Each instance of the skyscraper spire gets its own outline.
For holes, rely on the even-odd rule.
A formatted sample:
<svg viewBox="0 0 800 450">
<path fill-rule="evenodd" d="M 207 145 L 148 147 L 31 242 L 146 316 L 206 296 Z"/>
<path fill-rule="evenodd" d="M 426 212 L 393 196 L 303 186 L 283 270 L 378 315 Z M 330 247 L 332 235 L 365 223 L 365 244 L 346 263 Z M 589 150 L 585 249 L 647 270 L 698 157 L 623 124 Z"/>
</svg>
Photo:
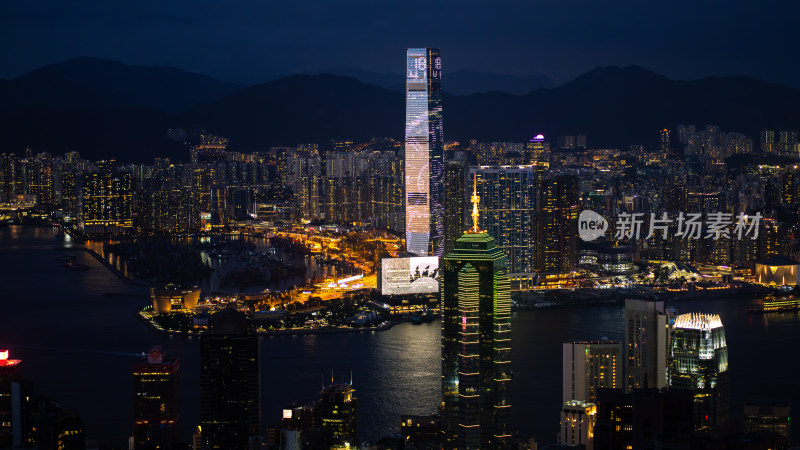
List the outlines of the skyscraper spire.
<svg viewBox="0 0 800 450">
<path fill-rule="evenodd" d="M 480 233 L 484 232 L 478 227 L 479 212 L 478 209 L 478 205 L 480 198 L 477 194 L 477 174 L 474 174 L 473 193 L 471 200 L 473 205 L 473 209 L 471 214 L 473 223 L 473 227 L 468 231 L 471 233 Z"/>
<path fill-rule="evenodd" d="M 475 177 L 472 197 L 474 226 L 457 240 L 454 249 L 445 255 L 441 289 L 442 329 L 442 377 L 444 449 L 506 449 L 511 447 L 509 383 L 511 376 L 510 332 L 511 322 L 510 282 L 507 273 L 507 256 L 491 236 L 478 227 L 478 197 Z"/>
</svg>

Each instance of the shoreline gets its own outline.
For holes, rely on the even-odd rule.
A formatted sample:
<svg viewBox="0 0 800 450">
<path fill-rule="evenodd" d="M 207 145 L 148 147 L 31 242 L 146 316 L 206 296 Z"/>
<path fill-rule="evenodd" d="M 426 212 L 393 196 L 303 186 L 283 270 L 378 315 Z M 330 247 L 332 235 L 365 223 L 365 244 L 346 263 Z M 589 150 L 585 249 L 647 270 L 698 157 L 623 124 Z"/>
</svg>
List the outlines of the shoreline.
<svg viewBox="0 0 800 450">
<path fill-rule="evenodd" d="M 62 251 L 82 251 L 87 253 L 93 257 L 112 273 L 125 283 L 133 286 L 144 287 L 149 287 L 158 286 L 159 284 L 150 283 L 146 282 L 133 280 L 127 277 L 123 274 L 115 267 L 109 263 L 99 254 L 94 250 L 83 247 L 57 247 L 53 250 Z"/>
<path fill-rule="evenodd" d="M 397 325 L 410 322 L 410 319 L 401 319 L 378 326 L 361 328 L 327 327 L 323 328 L 313 329 L 272 330 L 261 332 L 255 332 L 259 336 L 281 336 L 304 335 L 332 334 L 385 331 L 390 329 Z M 201 332 L 174 330 L 169 330 L 158 327 L 152 320 L 145 317 L 141 311 L 136 311 L 136 317 L 145 324 L 150 331 L 157 333 L 178 336 L 198 337 L 207 333 Z"/>
</svg>

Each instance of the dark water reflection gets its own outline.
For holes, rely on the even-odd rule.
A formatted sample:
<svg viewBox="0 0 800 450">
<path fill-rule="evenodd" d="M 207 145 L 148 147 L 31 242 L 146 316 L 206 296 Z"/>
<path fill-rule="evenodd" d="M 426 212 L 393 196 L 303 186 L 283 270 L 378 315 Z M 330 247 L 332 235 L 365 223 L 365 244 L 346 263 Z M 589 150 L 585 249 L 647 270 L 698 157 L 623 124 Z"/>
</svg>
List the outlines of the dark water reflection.
<svg viewBox="0 0 800 450">
<path fill-rule="evenodd" d="M 278 291 L 288 290 L 309 280 L 317 277 L 324 278 L 342 278 L 356 274 L 353 270 L 332 264 L 318 262 L 312 255 L 292 255 L 272 247 L 269 238 L 250 236 L 231 236 L 232 241 L 243 240 L 255 246 L 255 252 L 265 253 L 270 257 L 281 261 L 289 265 L 300 265 L 305 266 L 306 272 L 304 276 L 292 276 L 285 279 L 273 280 L 265 285 L 250 286 L 244 287 L 243 291 L 250 293 L 259 292 L 267 288 Z M 204 249 L 199 250 L 202 262 L 214 270 L 211 275 L 198 281 L 199 286 L 206 292 L 241 292 L 241 288 L 237 286 L 221 287 L 220 282 L 220 276 L 228 273 L 244 264 L 238 257 L 220 258 L 214 256 L 212 251 Z M 125 259 L 113 253 L 106 253 L 102 241 L 87 241 L 73 246 L 88 248 L 103 256 L 108 263 L 129 278 L 135 278 L 134 274 L 128 269 Z M 171 239 L 172 244 L 189 247 L 193 245 L 194 238 L 181 237 Z M 207 242 L 209 238 L 203 238 L 202 242 Z M 146 282 L 150 280 L 140 280 Z"/>
</svg>

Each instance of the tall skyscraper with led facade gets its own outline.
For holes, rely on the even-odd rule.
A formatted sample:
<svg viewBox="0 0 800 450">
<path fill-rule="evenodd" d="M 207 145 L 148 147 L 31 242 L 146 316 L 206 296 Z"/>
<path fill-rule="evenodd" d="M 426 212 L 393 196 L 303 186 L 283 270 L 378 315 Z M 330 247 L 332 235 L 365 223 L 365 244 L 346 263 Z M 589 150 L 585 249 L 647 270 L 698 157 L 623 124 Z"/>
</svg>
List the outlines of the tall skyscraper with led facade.
<svg viewBox="0 0 800 450">
<path fill-rule="evenodd" d="M 510 412 L 509 383 L 511 374 L 510 353 L 510 285 L 506 265 L 506 256 L 493 238 L 478 227 L 478 196 L 473 192 L 473 227 L 457 240 L 454 250 L 444 256 L 444 271 L 442 286 L 442 361 L 444 449 L 493 449 L 510 448 Z"/>
<path fill-rule="evenodd" d="M 439 256 L 443 255 L 444 242 L 443 137 L 441 93 L 441 60 L 438 48 L 412 48 L 407 50 L 406 119 L 405 144 L 405 172 L 406 248 L 409 253 L 420 256 L 434 255 Z"/>
<path fill-rule="evenodd" d="M 694 398 L 694 421 L 695 433 L 706 434 L 715 434 L 728 424 L 730 411 L 729 399 L 728 354 L 724 329 L 719 315 L 694 313 L 677 315 L 673 328 L 671 351 L 670 382 L 671 388 L 692 390 Z"/>
</svg>

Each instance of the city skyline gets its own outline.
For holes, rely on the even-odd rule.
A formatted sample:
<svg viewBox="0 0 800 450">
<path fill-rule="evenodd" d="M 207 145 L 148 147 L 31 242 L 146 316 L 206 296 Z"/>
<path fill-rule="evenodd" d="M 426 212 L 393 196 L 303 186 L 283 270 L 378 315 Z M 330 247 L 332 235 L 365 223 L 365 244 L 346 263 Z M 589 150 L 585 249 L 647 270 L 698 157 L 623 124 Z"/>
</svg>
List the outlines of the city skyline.
<svg viewBox="0 0 800 450">
<path fill-rule="evenodd" d="M 442 90 L 443 56 L 438 46 L 405 48 L 405 84 L 402 92 L 339 76 L 302 74 L 245 89 L 172 69 L 132 67 L 86 58 L 0 83 L 0 131 L 12 127 L 0 149 L 0 261 L 7 320 L 0 329 L 0 447 L 78 450 L 126 446 L 132 450 L 284 450 L 450 450 L 566 448 L 593 450 L 661 448 L 766 450 L 791 446 L 790 404 L 800 399 L 793 377 L 800 362 L 784 356 L 786 346 L 800 338 L 800 133 L 800 90 L 740 77 L 678 82 L 637 67 L 596 69 L 560 87 L 518 95 L 500 92 L 454 96 Z M 199 11 L 217 11 L 213 38 L 244 11 L 291 14 L 265 5 L 182 8 L 177 3 L 148 18 L 149 5 L 98 7 L 86 19 L 117 14 L 119 29 L 165 19 L 172 32 L 194 22 Z M 604 24 L 620 33 L 598 39 L 596 25 L 573 37 L 605 46 L 628 33 L 653 29 L 648 16 L 686 25 L 687 15 L 638 4 Z M 459 34 L 463 46 L 491 28 L 462 21 L 465 36 L 440 20 L 447 3 L 407 19 L 402 35 L 421 24 L 441 26 L 443 45 Z M 484 38 L 506 62 L 486 67 L 527 67 L 524 38 L 510 45 Z M 698 5 L 695 18 L 779 10 L 730 2 L 724 12 Z M 149 152 L 141 159 L 96 157 L 90 145 L 118 151 L 126 145 Z M 507 24 L 508 38 L 519 23 L 538 34 L 552 24 L 520 16 Z M 375 26 L 368 18 L 396 7 L 370 5 L 347 20 Z M 33 20 L 59 11 L 14 5 L 2 7 Z M 536 7 L 487 5 L 480 19 Z M 341 55 L 338 37 L 330 37 L 316 63 Z M 615 10 L 578 2 L 573 18 L 595 10 L 597 20 Z M 291 38 L 287 50 L 303 48 L 322 26 Z M 363 40 L 365 50 L 397 38 L 388 20 L 385 39 Z M 303 19 L 318 20 L 327 5 L 311 4 Z M 707 66 L 725 65 L 722 53 L 705 53 Z M 403 59 L 397 50 L 374 54 L 374 61 Z M 720 22 L 699 26 L 703 34 L 720 29 Z M 694 50 L 682 50 L 684 72 Z M 567 10 L 541 4 L 542 14 Z M 456 59 L 466 47 L 448 46 Z M 646 47 L 647 35 L 628 48 Z M 265 67 L 253 62 L 251 76 Z M 698 48 L 713 38 L 695 39 Z"/>
<path fill-rule="evenodd" d="M 562 287 L 576 287 L 583 302 L 605 304 L 619 288 L 633 288 L 637 295 L 691 295 L 693 289 L 734 293 L 749 286 L 776 284 L 774 279 L 758 279 L 743 267 L 755 260 L 762 268 L 759 273 L 771 273 L 776 264 L 789 273 L 796 273 L 800 264 L 789 257 L 766 259 L 759 255 L 777 251 L 793 255 L 788 234 L 778 232 L 791 226 L 772 210 L 790 207 L 798 201 L 795 165 L 729 171 L 719 175 L 722 157 L 742 152 L 764 156 L 779 153 L 790 159 L 800 154 L 790 132 L 763 133 L 765 139 L 757 145 L 736 133 L 721 132 L 717 127 L 682 126 L 675 131 L 678 149 L 670 148 L 671 159 L 663 160 L 664 148 L 615 150 L 589 148 L 591 136 L 560 136 L 549 142 L 542 137 L 529 142 L 472 142 L 448 147 L 447 154 L 456 169 L 449 176 L 448 206 L 464 219 L 466 197 L 473 198 L 473 228 L 480 232 L 481 210 L 516 212 L 525 202 L 483 209 L 481 205 L 516 197 L 492 192 L 494 188 L 509 189 L 517 184 L 515 169 L 529 175 L 526 186 L 539 193 L 547 193 L 546 185 L 554 186 L 550 212 L 543 207 L 519 214 L 553 214 L 551 235 L 568 238 L 577 245 L 567 253 L 574 259 L 574 269 L 547 273 L 536 270 L 507 277 L 508 292 L 515 297 L 517 314 L 540 315 L 539 307 L 524 303 L 526 298 L 537 297 L 558 303 L 560 292 L 576 292 Z M 273 243 L 286 251 L 323 252 L 328 260 L 340 255 L 359 256 L 351 267 L 282 297 L 278 294 L 245 297 L 259 314 L 252 313 L 259 334 L 270 336 L 276 324 L 280 333 L 298 326 L 313 333 L 321 320 L 334 327 L 374 327 L 375 322 L 404 312 L 424 326 L 436 304 L 427 298 L 414 299 L 389 293 L 381 298 L 377 309 L 363 301 L 357 309 L 323 309 L 322 316 L 298 314 L 284 302 L 289 297 L 311 305 L 335 299 L 336 294 L 371 286 L 366 278 L 381 260 L 374 255 L 399 251 L 403 229 L 385 230 L 373 214 L 403 206 L 396 194 L 405 181 L 401 174 L 376 176 L 388 167 L 402 167 L 401 144 L 395 141 L 339 142 L 328 148 L 309 143 L 294 147 L 273 148 L 263 154 L 244 154 L 226 150 L 224 145 L 207 154 L 208 141 L 225 142 L 224 138 L 206 135 L 186 152 L 194 156 L 186 164 L 157 159 L 150 165 L 85 161 L 76 154 L 57 156 L 30 151 L 21 158 L 5 153 L 0 160 L 1 190 L 11 200 L 4 205 L 16 234 L 20 228 L 15 221 L 47 220 L 47 211 L 75 208 L 79 222 L 108 211 L 132 211 L 129 217 L 116 217 L 120 222 L 66 228 L 79 246 L 84 233 L 92 238 L 123 233 L 140 242 L 134 249 L 116 243 L 94 248 L 114 260 L 137 265 L 138 255 L 153 253 L 143 238 L 157 226 L 164 237 L 187 233 L 169 224 L 186 222 L 187 210 L 200 216 L 191 235 L 210 238 L 243 230 L 274 233 Z M 673 208 L 711 212 L 729 207 L 763 211 L 766 216 L 758 239 L 690 239 L 687 252 L 676 253 L 676 262 L 658 262 L 663 255 L 658 236 L 617 246 L 612 242 L 577 242 L 574 211 L 590 207 L 611 218 L 607 212 L 617 208 L 627 211 L 658 211 Z M 665 306 L 640 300 L 647 309 L 631 308 L 628 320 L 603 329 L 627 327 L 624 336 L 612 330 L 613 338 L 626 341 L 625 359 L 639 366 L 625 370 L 640 387 L 665 385 L 668 380 L 670 313 Z M 606 440 L 607 405 L 622 408 L 642 395 L 635 392 L 600 395 L 598 387 L 609 387 L 603 380 L 621 375 L 603 349 L 594 361 L 587 357 L 585 368 L 599 371 L 597 381 L 587 378 L 588 393 L 600 399 L 595 405 L 591 397 L 563 400 L 561 384 L 555 389 L 559 395 L 549 410 L 552 422 L 556 422 L 559 403 L 561 408 L 560 443 L 583 442 L 593 433 L 595 416 Z M 141 310 L 139 317 L 151 326 L 201 334 L 210 317 L 216 317 L 232 297 L 217 301 L 207 294 L 215 290 L 205 287 L 203 301 L 196 302 L 200 289 L 151 290 L 152 309 Z M 210 246 L 197 242 L 209 258 L 229 258 L 238 264 L 256 256 L 249 247 Z M 360 219 L 358 224 L 335 224 L 325 220 L 332 207 Z M 404 269 L 408 275 L 436 279 L 435 265 L 419 261 L 416 269 Z M 724 183 L 728 176 L 736 182 L 730 198 L 720 194 L 717 188 L 698 181 Z M 79 258 L 64 264 L 75 272 L 91 274 L 92 265 Z M 364 390 L 359 383 L 359 405 L 377 401 L 368 381 Z M 99 197 L 109 203 L 102 207 L 84 208 L 83 202 L 95 205 L 97 189 L 109 189 Z M 794 300 L 764 301 L 764 307 L 791 308 Z M 262 272 L 242 272 L 242 283 L 268 276 Z M 560 349 L 557 355 L 534 363 L 559 368 Z M 494 232 L 501 238 L 517 221 L 511 220 Z M 175 248 L 168 250 L 188 262 L 192 253 Z M 685 406 L 684 397 L 668 395 L 663 400 Z M 286 196 L 275 196 L 274 183 L 287 186 Z M 710 265 L 721 257 L 735 265 L 727 268 Z M 173 191 L 192 191 L 195 197 L 161 195 Z M 436 423 L 436 419 L 414 416 L 411 423 Z M 574 338 L 605 339 L 603 334 L 591 332 Z M 544 182 L 534 182 L 533 168 L 545 174 Z M 514 357 L 526 365 L 525 345 Z M 616 225 L 607 228 L 606 238 L 614 239 Z M 522 405 L 523 411 L 539 410 L 539 404 Z M 453 220 L 449 226 L 467 228 L 463 220 Z M 453 255 L 464 251 L 463 235 Z M 330 196 L 325 186 L 333 186 L 339 194 Z M 577 371 L 575 393 L 566 395 L 580 397 Z M 259 264 L 277 264 L 261 255 Z M 367 242 L 386 242 L 376 247 L 366 247 Z M 264 407 L 263 413 L 269 416 L 275 407 Z M 542 240 L 530 229 L 534 244 Z M 470 299 L 468 288 L 458 298 Z M 510 423 L 517 427 L 520 420 L 512 416 Z M 661 413 L 656 402 L 647 407 Z M 628 171 L 639 164 L 642 173 Z M 280 271 L 271 271 L 269 277 L 280 277 Z M 782 284 L 794 278 L 776 277 Z M 274 423 L 278 415 L 260 421 Z M 366 369 L 362 368 L 354 374 L 359 379 Z M 144 267 L 161 258 L 156 254 Z M 173 353 L 184 361 L 187 353 Z M 490 242 L 493 236 L 477 233 Z M 442 427 L 452 422 L 442 417 Z M 660 182 L 664 177 L 672 180 L 670 184 Z M 684 264 L 697 264 L 699 271 Z M 610 301 L 608 308 L 621 308 Z M 437 399 L 426 403 L 435 408 Z M 218 212 L 214 219 L 208 208 Z M 742 415 L 734 409 L 730 416 Z M 697 159 L 712 163 L 696 164 Z"/>
</svg>

